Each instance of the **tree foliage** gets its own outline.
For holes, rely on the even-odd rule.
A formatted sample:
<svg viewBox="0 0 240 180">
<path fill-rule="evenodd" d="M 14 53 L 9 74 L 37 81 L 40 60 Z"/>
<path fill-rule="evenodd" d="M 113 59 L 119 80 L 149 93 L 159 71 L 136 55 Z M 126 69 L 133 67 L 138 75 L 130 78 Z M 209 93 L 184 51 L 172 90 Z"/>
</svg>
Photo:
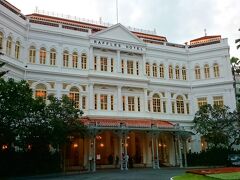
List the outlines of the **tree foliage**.
<svg viewBox="0 0 240 180">
<path fill-rule="evenodd" d="M 225 147 L 229 149 L 230 149 L 234 146 L 232 145 L 237 145 L 240 143 L 239 122 L 239 112 L 236 111 L 232 112 L 229 111 L 229 107 L 226 106 L 222 107 L 216 106 L 212 106 L 208 104 L 209 105 L 201 106 L 200 110 L 196 112 L 194 119 L 194 129 L 204 137 L 210 147 Z"/>
<path fill-rule="evenodd" d="M 232 72 L 234 76 L 236 74 L 234 73 L 239 74 L 240 74 L 240 62 L 239 58 L 235 57 L 232 57 L 230 60 L 232 68 Z"/>
<path fill-rule="evenodd" d="M 73 103 L 66 96 L 61 99 L 58 99 L 50 96 L 47 104 L 41 99 L 32 99 L 32 91 L 26 82 L 24 81 L 17 82 L 12 79 L 6 81 L 0 78 L 0 145 L 6 144 L 10 146 L 18 147 L 22 150 L 28 150 L 30 146 L 35 149 L 48 149 L 49 144 L 56 147 L 65 143 L 66 143 L 70 136 L 78 137 L 82 136 L 86 133 L 86 129 L 79 119 L 82 114 L 82 111 L 73 107 Z"/>
</svg>

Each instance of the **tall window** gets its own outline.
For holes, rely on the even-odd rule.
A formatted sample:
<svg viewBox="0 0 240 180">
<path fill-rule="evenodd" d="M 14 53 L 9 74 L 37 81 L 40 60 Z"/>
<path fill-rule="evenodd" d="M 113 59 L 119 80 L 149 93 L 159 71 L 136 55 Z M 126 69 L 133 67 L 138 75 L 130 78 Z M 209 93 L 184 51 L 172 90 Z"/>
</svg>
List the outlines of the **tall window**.
<svg viewBox="0 0 240 180">
<path fill-rule="evenodd" d="M 73 52 L 72 59 L 72 64 L 73 68 L 78 68 L 78 56 L 77 52 Z"/>
<path fill-rule="evenodd" d="M 82 69 L 86 69 L 87 67 L 87 56 L 84 52 L 81 56 L 81 67 Z"/>
<path fill-rule="evenodd" d="M 7 39 L 6 50 L 6 54 L 10 56 L 11 55 L 12 45 L 12 38 L 9 36 Z"/>
<path fill-rule="evenodd" d="M 72 87 L 70 90 L 69 97 L 72 102 L 73 102 L 73 106 L 76 108 L 79 108 L 79 91 L 76 87 Z"/>
<path fill-rule="evenodd" d="M 100 96 L 101 110 L 107 110 L 108 109 L 107 106 L 108 105 L 107 100 L 107 95 L 105 95 L 101 94 Z"/>
<path fill-rule="evenodd" d="M 97 56 L 94 56 L 94 69 L 96 72 L 97 68 Z"/>
<path fill-rule="evenodd" d="M 217 106 L 223 107 L 224 105 L 223 96 L 214 96 L 213 99 L 213 103 L 216 107 Z"/>
<path fill-rule="evenodd" d="M 134 96 L 128 96 L 128 111 L 135 111 L 135 107 Z"/>
<path fill-rule="evenodd" d="M 43 84 L 38 84 L 35 89 L 35 97 L 37 98 L 41 98 L 45 101 L 47 97 L 47 90 L 45 85 Z"/>
<path fill-rule="evenodd" d="M 146 63 L 146 74 L 149 78 L 150 74 L 150 67 L 149 63 Z"/>
<path fill-rule="evenodd" d="M 160 77 L 163 78 L 164 78 L 164 65 L 162 64 L 160 64 L 160 70 L 159 68 L 160 72 L 159 70 L 160 74 Z"/>
<path fill-rule="evenodd" d="M 180 70 L 178 64 L 175 68 L 175 71 L 176 79 L 180 79 Z"/>
<path fill-rule="evenodd" d="M 125 108 L 126 105 L 126 101 L 125 103 L 126 99 L 125 96 L 122 96 L 122 107 L 124 112 L 126 110 L 126 106 Z"/>
<path fill-rule="evenodd" d="M 82 109 L 86 109 L 86 96 L 82 96 Z"/>
<path fill-rule="evenodd" d="M 127 61 L 127 73 L 129 74 L 133 74 L 133 61 Z"/>
<path fill-rule="evenodd" d="M 56 65 L 56 50 L 52 48 L 50 51 L 50 65 Z"/>
<path fill-rule="evenodd" d="M 112 94 L 110 98 L 111 98 L 111 109 L 113 112 L 114 108 L 114 96 Z"/>
<path fill-rule="evenodd" d="M 95 110 L 99 109 L 98 108 L 98 95 L 96 93 L 94 97 L 95 106 Z"/>
<path fill-rule="evenodd" d="M 123 75 L 124 73 L 124 69 L 125 63 L 124 65 L 124 60 L 121 60 L 122 73 Z"/>
<path fill-rule="evenodd" d="M 184 114 L 184 104 L 183 97 L 181 96 L 177 96 L 176 100 L 177 108 L 177 113 L 180 114 Z"/>
<path fill-rule="evenodd" d="M 140 98 L 140 97 L 137 98 L 138 107 L 138 111 L 139 113 L 141 109 Z"/>
<path fill-rule="evenodd" d="M 0 32 L 0 49 L 4 48 L 3 47 L 3 34 L 4 33 Z"/>
<path fill-rule="evenodd" d="M 216 78 L 220 76 L 219 70 L 219 66 L 216 62 L 213 66 L 214 74 L 215 79 Z"/>
<path fill-rule="evenodd" d="M 175 102 L 171 102 L 172 112 L 174 115 L 175 113 Z"/>
<path fill-rule="evenodd" d="M 184 65 L 182 68 L 182 76 L 183 80 L 186 80 L 187 78 L 186 67 Z"/>
<path fill-rule="evenodd" d="M 31 46 L 29 50 L 29 62 L 35 64 L 36 60 L 36 50 L 34 46 Z"/>
<path fill-rule="evenodd" d="M 15 48 L 15 58 L 18 59 L 19 59 L 20 55 L 20 42 L 18 41 L 16 41 Z"/>
<path fill-rule="evenodd" d="M 107 71 L 107 67 L 108 65 L 107 61 L 107 57 L 100 57 L 100 61 L 101 71 Z"/>
<path fill-rule="evenodd" d="M 40 62 L 40 64 L 46 64 L 46 49 L 42 47 L 40 50 L 39 58 Z"/>
<path fill-rule="evenodd" d="M 173 79 L 173 69 L 172 65 L 169 65 L 169 79 Z"/>
<path fill-rule="evenodd" d="M 139 62 L 137 60 L 136 65 L 136 75 L 139 75 Z"/>
<path fill-rule="evenodd" d="M 153 77 L 157 77 L 157 65 L 154 63 L 152 67 L 153 73 Z"/>
<path fill-rule="evenodd" d="M 115 71 L 114 70 L 114 60 L 115 59 L 111 58 L 111 72 Z"/>
<path fill-rule="evenodd" d="M 153 104 L 153 112 L 161 112 L 161 106 L 160 102 L 161 104 L 160 100 L 160 96 L 158 94 L 154 94 L 153 97 L 153 102 L 152 100 Z"/>
<path fill-rule="evenodd" d="M 195 66 L 195 79 L 201 79 L 201 75 L 200 66 L 196 65 L 198 66 Z"/>
<path fill-rule="evenodd" d="M 204 75 L 206 79 L 210 78 L 210 71 L 209 66 L 210 65 L 206 64 L 204 66 Z"/>
<path fill-rule="evenodd" d="M 68 51 L 65 50 L 63 54 L 63 65 L 64 67 L 68 67 L 69 65 L 69 55 Z"/>
<path fill-rule="evenodd" d="M 201 97 L 203 98 L 199 98 L 197 99 L 198 107 L 199 108 L 202 106 L 207 104 L 207 98 L 205 97 Z"/>
</svg>

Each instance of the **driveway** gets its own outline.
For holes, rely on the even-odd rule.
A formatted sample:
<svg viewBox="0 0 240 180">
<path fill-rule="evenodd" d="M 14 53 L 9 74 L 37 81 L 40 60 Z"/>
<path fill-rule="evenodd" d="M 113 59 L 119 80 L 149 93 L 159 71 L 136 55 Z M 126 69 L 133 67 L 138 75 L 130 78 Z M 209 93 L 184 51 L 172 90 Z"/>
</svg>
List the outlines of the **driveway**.
<svg viewBox="0 0 240 180">
<path fill-rule="evenodd" d="M 41 176 L 35 176 L 18 178 L 14 178 L 14 179 L 23 180 L 37 179 L 52 180 L 77 180 L 81 179 L 88 180 L 124 180 L 122 179 L 131 180 L 169 180 L 171 177 L 182 174 L 188 169 L 180 168 L 163 168 L 156 170 L 154 170 L 150 168 L 133 168 L 135 169 L 130 169 L 127 171 L 122 171 L 117 169 L 103 170 L 98 170 L 94 173 L 76 173 L 60 174 L 56 174 Z"/>
</svg>

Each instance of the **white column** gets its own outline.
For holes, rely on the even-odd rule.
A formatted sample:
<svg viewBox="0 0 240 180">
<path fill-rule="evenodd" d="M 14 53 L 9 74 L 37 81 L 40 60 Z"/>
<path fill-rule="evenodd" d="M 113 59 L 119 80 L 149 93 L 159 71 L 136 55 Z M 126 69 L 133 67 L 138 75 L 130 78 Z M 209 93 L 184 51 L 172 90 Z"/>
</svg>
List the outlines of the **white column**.
<svg viewBox="0 0 240 180">
<path fill-rule="evenodd" d="M 36 64 L 40 64 L 39 57 L 40 53 L 39 55 L 40 52 L 39 49 L 36 49 Z"/>
<path fill-rule="evenodd" d="M 145 88 L 144 91 L 144 111 L 147 112 L 148 112 L 148 101 L 147 88 Z"/>
<path fill-rule="evenodd" d="M 119 112 L 123 111 L 122 102 L 122 95 L 121 91 L 122 87 L 120 86 L 118 86 L 117 94 L 117 98 L 118 110 L 117 108 L 118 112 Z"/>
<path fill-rule="evenodd" d="M 101 56 L 97 56 L 97 71 L 100 71 L 101 70 L 100 57 Z"/>
<path fill-rule="evenodd" d="M 97 94 L 97 110 L 101 110 L 101 106 L 100 108 L 101 104 L 100 99 L 100 94 Z M 94 96 L 95 96 L 95 95 L 94 94 Z"/>
<path fill-rule="evenodd" d="M 91 84 L 93 83 L 89 84 L 88 89 L 89 87 L 89 104 L 88 102 L 89 106 L 89 110 L 93 110 L 94 108 L 93 103 L 94 99 L 93 88 L 93 84 Z"/>
<path fill-rule="evenodd" d="M 179 153 L 179 158 L 180 168 L 184 167 L 183 166 L 182 160 L 182 156 L 181 147 L 180 137 L 179 134 L 177 139 L 178 143 L 178 147 Z"/>
<path fill-rule="evenodd" d="M 135 112 L 138 112 L 138 96 L 134 96 L 134 100 Z"/>
<path fill-rule="evenodd" d="M 107 72 L 111 72 L 111 58 L 109 57 L 107 57 Z"/>
<path fill-rule="evenodd" d="M 56 96 L 59 100 L 62 96 L 61 94 L 62 86 L 62 82 L 60 81 L 56 81 Z"/>
<path fill-rule="evenodd" d="M 108 94 L 107 97 L 107 105 L 108 103 L 107 110 L 110 111 L 111 111 L 111 94 Z"/>
<path fill-rule="evenodd" d="M 61 46 L 60 46 L 57 51 L 56 54 L 56 64 L 58 68 L 58 69 L 62 69 L 61 68 L 63 65 L 63 50 Z"/>
<path fill-rule="evenodd" d="M 158 136 L 156 136 L 156 154 L 157 160 L 156 158 L 157 163 L 157 167 L 155 168 L 159 169 L 159 160 L 158 147 Z"/>
<path fill-rule="evenodd" d="M 154 170 L 155 168 L 155 163 L 154 162 L 155 158 L 154 145 L 154 139 L 152 134 L 152 142 L 151 140 L 152 144 L 152 164 Z"/>
<path fill-rule="evenodd" d="M 133 61 L 133 75 L 137 75 L 136 70 L 136 61 Z"/>
<path fill-rule="evenodd" d="M 124 74 L 127 74 L 127 60 L 124 60 Z"/>
<path fill-rule="evenodd" d="M 117 50 L 117 60 L 116 58 L 117 62 L 117 72 L 120 73 L 121 73 L 121 63 L 120 50 Z"/>
<path fill-rule="evenodd" d="M 140 71 L 141 74 L 140 75 L 144 74 L 142 75 L 146 76 L 146 54 L 143 54 L 142 68 L 144 70 L 142 72 Z"/>
<path fill-rule="evenodd" d="M 93 50 L 93 46 L 90 46 L 89 53 L 89 61 L 88 66 L 89 64 L 89 70 L 93 70 L 94 68 L 94 61 Z"/>
</svg>

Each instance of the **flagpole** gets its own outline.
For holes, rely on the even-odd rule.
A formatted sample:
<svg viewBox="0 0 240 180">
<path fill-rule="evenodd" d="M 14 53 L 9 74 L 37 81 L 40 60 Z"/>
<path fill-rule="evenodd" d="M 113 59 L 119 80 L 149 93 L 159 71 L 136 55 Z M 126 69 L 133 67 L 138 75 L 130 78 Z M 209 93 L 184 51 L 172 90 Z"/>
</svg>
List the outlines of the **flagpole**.
<svg viewBox="0 0 240 180">
<path fill-rule="evenodd" d="M 117 24 L 118 22 L 118 0 L 116 0 L 116 12 Z"/>
</svg>

